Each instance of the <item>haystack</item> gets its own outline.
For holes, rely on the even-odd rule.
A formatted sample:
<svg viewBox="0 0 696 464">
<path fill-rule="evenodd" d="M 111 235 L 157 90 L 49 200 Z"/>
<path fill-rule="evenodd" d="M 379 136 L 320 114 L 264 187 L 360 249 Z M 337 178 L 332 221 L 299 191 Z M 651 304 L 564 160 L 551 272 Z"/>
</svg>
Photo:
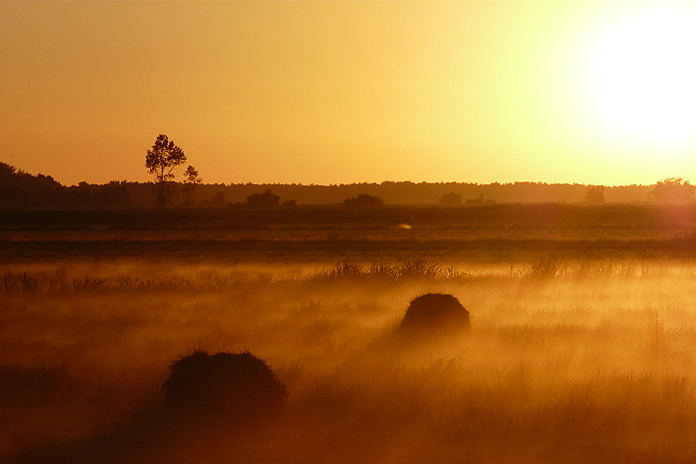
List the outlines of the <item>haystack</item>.
<svg viewBox="0 0 696 464">
<path fill-rule="evenodd" d="M 425 335 L 434 335 L 448 333 L 455 333 L 468 330 L 470 326 L 470 320 L 469 313 L 454 296 L 450 294 L 429 293 L 420 296 L 412 300 L 399 327 L 400 332 Z"/>
<path fill-rule="evenodd" d="M 264 423 L 277 419 L 282 410 L 286 395 L 286 388 L 275 376 L 273 372 L 264 362 L 248 352 L 233 354 L 224 352 L 210 355 L 203 351 L 197 351 L 173 363 L 170 367 L 171 373 L 163 385 L 167 410 L 174 413 L 183 413 L 201 416 L 211 416 L 239 423 Z"/>
</svg>

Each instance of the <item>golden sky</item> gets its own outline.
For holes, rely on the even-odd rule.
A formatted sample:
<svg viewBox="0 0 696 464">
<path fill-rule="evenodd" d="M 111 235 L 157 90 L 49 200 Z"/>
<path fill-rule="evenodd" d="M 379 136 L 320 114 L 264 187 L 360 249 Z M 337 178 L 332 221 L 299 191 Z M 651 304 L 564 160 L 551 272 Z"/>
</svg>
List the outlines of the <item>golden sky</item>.
<svg viewBox="0 0 696 464">
<path fill-rule="evenodd" d="M 638 183 L 649 184 L 666 177 L 696 178 L 696 65 L 696 2 L 499 1 L 195 1 L 1 1 L 0 9 L 0 160 L 30 172 L 49 174 L 66 185 L 120 180 L 146 181 L 145 153 L 162 132 L 183 149 L 205 182 L 353 183 L 389 180 L 487 182 L 541 181 L 615 185 Z"/>
</svg>

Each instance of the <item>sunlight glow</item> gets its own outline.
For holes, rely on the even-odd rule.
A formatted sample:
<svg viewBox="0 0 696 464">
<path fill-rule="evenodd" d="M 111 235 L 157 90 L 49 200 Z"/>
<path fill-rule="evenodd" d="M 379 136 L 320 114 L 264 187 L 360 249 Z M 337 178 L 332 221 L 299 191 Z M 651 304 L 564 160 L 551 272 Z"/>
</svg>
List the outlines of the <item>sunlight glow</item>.
<svg viewBox="0 0 696 464">
<path fill-rule="evenodd" d="M 696 10 L 675 6 L 664 6 L 646 11 L 613 28 L 599 40 L 592 70 L 592 83 L 600 117 L 607 130 L 613 131 L 618 135 L 665 148 L 680 148 L 692 141 L 696 133 L 696 60 L 694 54 L 696 47 Z"/>
</svg>

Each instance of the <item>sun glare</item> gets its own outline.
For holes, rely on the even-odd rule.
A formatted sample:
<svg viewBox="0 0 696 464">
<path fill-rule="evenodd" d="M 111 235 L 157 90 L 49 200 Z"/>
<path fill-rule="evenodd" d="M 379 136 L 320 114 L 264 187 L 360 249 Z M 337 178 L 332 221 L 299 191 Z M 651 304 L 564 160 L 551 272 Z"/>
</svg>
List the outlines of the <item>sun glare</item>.
<svg viewBox="0 0 696 464">
<path fill-rule="evenodd" d="M 646 143 L 666 148 L 680 148 L 693 141 L 696 135 L 696 23 L 696 10 L 683 7 L 664 6 L 644 11 L 612 27 L 599 38 L 593 60 L 592 79 L 593 91 L 602 125 L 615 136 L 626 138 L 633 142 Z"/>
</svg>

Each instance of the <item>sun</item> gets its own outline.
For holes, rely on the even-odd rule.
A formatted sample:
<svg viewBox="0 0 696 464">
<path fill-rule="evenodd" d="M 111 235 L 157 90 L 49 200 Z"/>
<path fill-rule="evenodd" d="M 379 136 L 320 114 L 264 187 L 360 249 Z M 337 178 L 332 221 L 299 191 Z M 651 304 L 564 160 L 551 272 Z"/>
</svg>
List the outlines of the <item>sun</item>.
<svg viewBox="0 0 696 464">
<path fill-rule="evenodd" d="M 598 37 L 590 66 L 590 78 L 594 103 L 602 127 L 617 137 L 623 137 L 634 143 L 649 144 L 664 148 L 682 147 L 696 139 L 696 10 L 682 5 L 663 5 L 644 10 L 613 26 Z"/>
</svg>

